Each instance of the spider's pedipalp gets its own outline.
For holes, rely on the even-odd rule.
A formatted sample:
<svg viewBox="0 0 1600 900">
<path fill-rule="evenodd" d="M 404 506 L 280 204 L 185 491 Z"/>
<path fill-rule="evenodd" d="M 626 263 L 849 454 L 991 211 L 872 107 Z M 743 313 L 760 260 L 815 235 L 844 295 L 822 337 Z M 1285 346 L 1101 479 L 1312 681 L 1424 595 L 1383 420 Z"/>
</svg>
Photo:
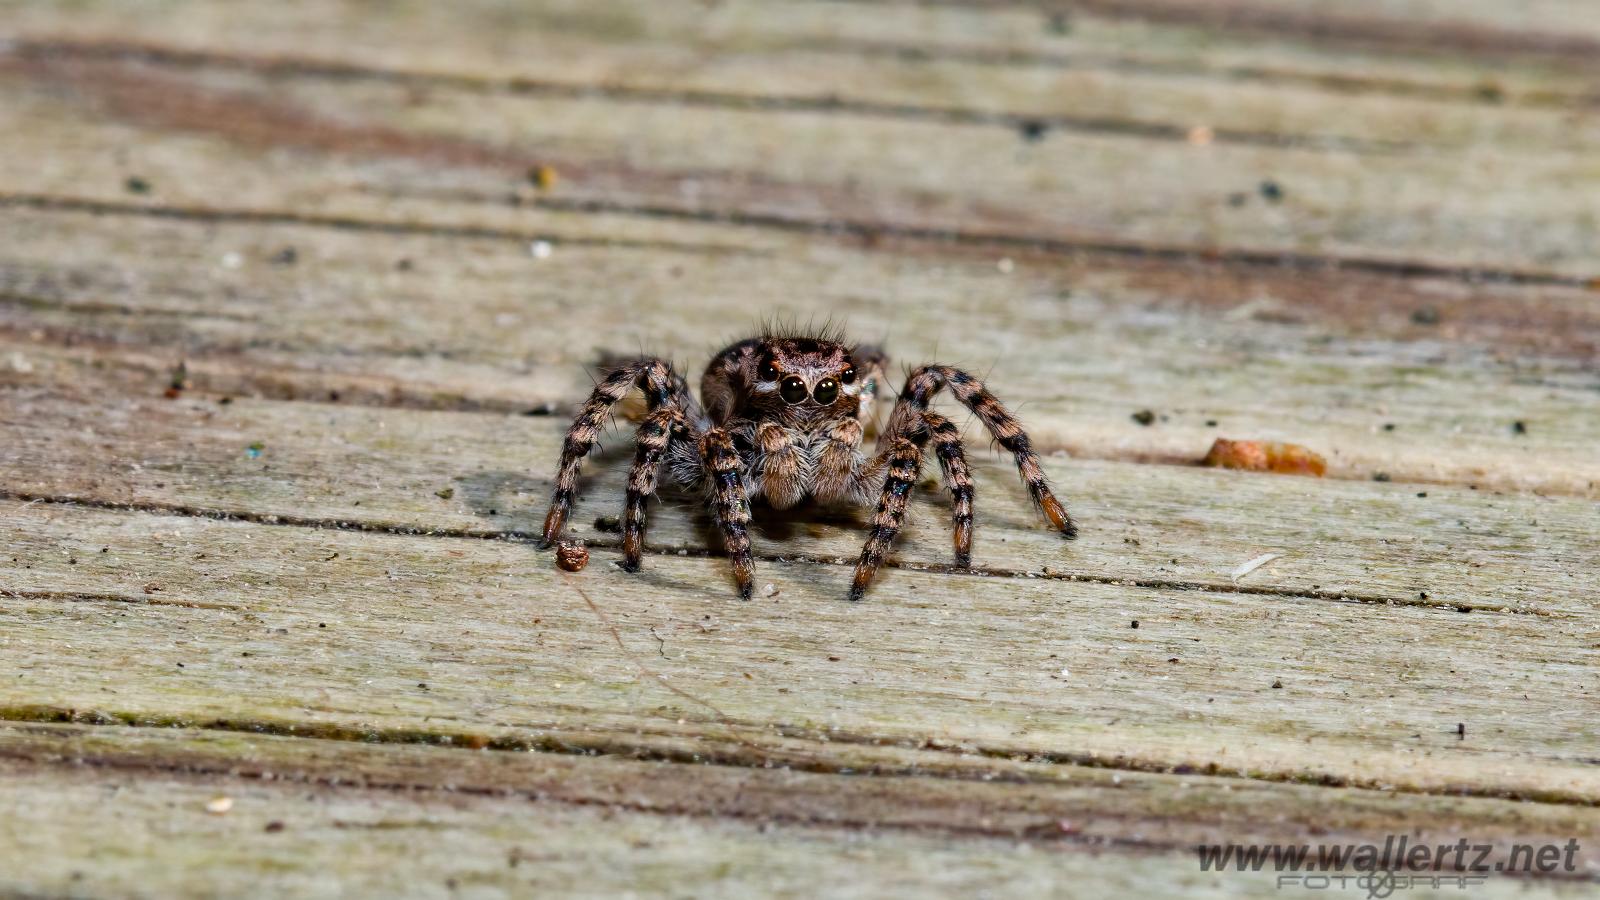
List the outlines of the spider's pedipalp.
<svg viewBox="0 0 1600 900">
<path fill-rule="evenodd" d="M 755 428 L 755 443 L 760 451 L 759 463 L 756 474 L 762 495 L 773 508 L 786 509 L 795 506 L 805 495 L 809 480 L 806 462 L 787 430 L 777 423 L 765 422 Z"/>
<path fill-rule="evenodd" d="M 857 417 L 837 420 L 828 430 L 818 451 L 811 490 L 814 496 L 822 502 L 864 501 L 862 494 L 866 482 L 862 473 L 865 463 L 859 451 L 863 436 L 863 425 Z"/>
</svg>

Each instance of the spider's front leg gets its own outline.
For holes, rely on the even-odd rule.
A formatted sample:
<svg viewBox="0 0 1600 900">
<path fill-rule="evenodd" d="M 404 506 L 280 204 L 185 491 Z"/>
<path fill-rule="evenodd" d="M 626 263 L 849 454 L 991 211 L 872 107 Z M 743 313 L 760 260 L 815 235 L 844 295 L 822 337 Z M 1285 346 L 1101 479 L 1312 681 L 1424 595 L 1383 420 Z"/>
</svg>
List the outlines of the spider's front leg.
<svg viewBox="0 0 1600 900">
<path fill-rule="evenodd" d="M 751 599 L 754 579 L 751 545 L 748 535 L 750 507 L 743 480 L 742 463 L 730 434 L 721 427 L 709 429 L 700 439 L 700 454 L 709 481 L 713 514 L 722 533 L 741 599 Z"/>
<path fill-rule="evenodd" d="M 898 434 L 886 435 L 890 445 L 886 448 L 887 474 L 873 520 L 873 529 L 858 561 L 849 595 L 850 600 L 860 600 L 888 552 L 903 523 L 911 492 L 919 475 L 922 456 L 929 434 L 922 422 L 918 421 Z"/>
</svg>

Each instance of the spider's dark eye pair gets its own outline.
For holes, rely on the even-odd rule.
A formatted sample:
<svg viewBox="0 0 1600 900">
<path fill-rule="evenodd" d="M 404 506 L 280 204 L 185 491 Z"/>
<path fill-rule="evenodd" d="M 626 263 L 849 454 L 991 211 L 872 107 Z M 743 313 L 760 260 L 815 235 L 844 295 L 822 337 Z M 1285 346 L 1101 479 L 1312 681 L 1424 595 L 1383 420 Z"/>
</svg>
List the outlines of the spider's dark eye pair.
<svg viewBox="0 0 1600 900">
<path fill-rule="evenodd" d="M 798 404 L 804 402 L 809 396 L 819 404 L 826 405 L 831 403 L 837 398 L 839 391 L 839 384 L 834 378 L 823 379 L 809 394 L 803 379 L 792 375 L 783 379 L 780 388 L 780 395 L 788 404 Z"/>
</svg>

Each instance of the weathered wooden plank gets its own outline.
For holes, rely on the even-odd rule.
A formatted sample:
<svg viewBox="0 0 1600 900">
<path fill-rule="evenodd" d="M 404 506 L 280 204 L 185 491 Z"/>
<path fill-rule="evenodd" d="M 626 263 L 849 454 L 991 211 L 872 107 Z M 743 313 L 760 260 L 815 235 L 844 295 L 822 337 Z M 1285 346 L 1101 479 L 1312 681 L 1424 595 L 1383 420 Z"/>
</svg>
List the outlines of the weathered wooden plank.
<svg viewBox="0 0 1600 900">
<path fill-rule="evenodd" d="M 116 60 L 11 59 L 0 113 L 8 159 L 38 159 L 66 147 L 83 148 L 83 157 L 44 172 L 15 163 L 0 170 L 0 187 L 101 199 L 121 194 L 119 179 L 87 184 L 78 173 L 139 166 L 171 203 L 210 202 L 223 188 L 240 202 L 293 199 L 337 211 L 355 194 L 439 197 L 445 189 L 496 203 L 536 163 L 564 172 L 561 198 L 705 213 L 740 212 L 1075 241 L 1120 240 L 1190 247 L 1241 246 L 1261 251 L 1535 269 L 1579 281 L 1593 276 L 1590 254 L 1600 224 L 1585 201 L 1597 178 L 1585 156 L 1571 152 L 1512 157 L 1479 152 L 1468 166 L 1449 156 L 1350 156 L 1271 147 L 1178 144 L 1067 132 L 1027 144 L 1011 131 L 938 122 L 631 103 L 576 97 L 486 94 L 444 85 L 421 92 L 389 81 L 274 75 L 204 67 L 167 68 Z M 1273 199 L 1248 200 L 1264 179 L 1280 186 Z"/>
<path fill-rule="evenodd" d="M 956 889 L 965 855 L 989 854 L 987 865 L 1011 875 L 983 883 L 983 893 L 1008 892 L 1030 873 L 1033 896 L 1066 878 L 1138 891 L 1138 880 L 1245 891 L 1272 885 L 1274 876 L 1232 873 L 1204 881 L 1190 849 L 1201 842 L 1359 843 L 1404 831 L 1414 842 L 1559 843 L 1593 828 L 1594 809 L 1257 783 L 1221 778 L 1114 773 L 1068 766 L 1012 765 L 1003 780 L 987 782 L 933 773 L 865 778 L 768 769 L 317 741 L 212 732 L 58 726 L 0 728 L 0 763 L 12 787 L 7 800 L 29 813 L 28 827 L 4 835 L 9 847 L 29 847 L 30 865 L 3 873 L 11 888 L 69 884 L 79 893 L 133 873 L 85 863 L 82 836 L 107 822 L 156 815 L 168 824 L 161 842 L 147 847 L 106 840 L 143 863 L 166 862 L 157 879 L 182 870 L 192 889 L 260 867 L 273 884 L 317 876 L 345 888 L 391 876 L 372 862 L 404 874 L 410 885 L 442 885 L 448 878 L 476 886 L 562 888 L 548 879 L 578 876 L 591 888 L 608 876 L 571 871 L 596 866 L 609 844 L 635 838 L 622 870 L 640 873 L 671 865 L 713 869 L 734 852 L 748 853 L 737 836 L 760 834 L 766 858 L 805 854 L 812 866 L 836 847 L 875 847 L 878 858 L 915 854 L 925 869 L 931 852 L 942 858 L 936 884 L 897 883 L 923 891 Z M 373 830 L 403 839 L 424 828 L 431 840 L 395 859 L 372 853 Z M 230 840 L 235 848 L 221 872 L 188 855 L 207 840 Z M 689 837 L 685 845 L 652 840 L 639 847 L 637 833 L 653 826 Z M 683 871 L 673 881 L 722 888 L 702 871 Z M 1585 848 L 1565 880 L 1594 874 Z M 1513 880 L 1522 890 L 1557 890 L 1564 882 Z M 225 814 L 204 811 L 220 795 L 233 801 Z M 789 883 L 782 877 L 761 883 L 764 894 Z M 1076 871 L 1092 861 L 1105 875 Z M 171 848 L 180 848 L 188 865 L 177 865 Z M 831 887 L 811 881 L 809 895 Z M 363 853 L 342 852 L 359 840 Z"/>
<path fill-rule="evenodd" d="M 1400 289 L 1384 282 L 1324 283 L 1127 269 L 1101 263 L 1020 256 L 1006 273 L 989 257 L 888 253 L 817 244 L 775 256 L 558 244 L 548 259 L 533 259 L 520 241 L 370 233 L 299 226 L 152 221 L 71 213 L 14 212 L 1 220 L 0 276 L 7 290 L 0 321 L 12 333 L 110 350 L 165 386 L 165 372 L 185 357 L 196 386 L 210 390 L 461 408 L 569 408 L 590 389 L 584 367 L 604 352 L 661 352 L 690 371 L 761 310 L 846 320 L 857 337 L 884 337 L 904 365 L 935 357 L 991 374 L 1002 397 L 1022 409 L 1037 442 L 1084 457 L 1195 461 L 1217 436 L 1292 440 L 1327 455 L 1335 477 L 1475 484 L 1594 495 L 1600 482 L 1600 417 L 1584 414 L 1600 402 L 1594 375 L 1584 367 L 1600 323 L 1591 297 L 1555 289 L 1455 290 L 1446 285 Z M 1143 407 L 1166 417 L 1145 428 L 1129 417 Z M 48 347 L 13 347 L 43 369 Z M 294 266 L 271 263 L 287 247 L 297 254 Z M 1514 351 L 1503 359 L 1488 354 L 1501 342 Z M 413 271 L 396 271 L 398 259 L 414 260 Z M 1416 324 L 1420 310 L 1439 324 Z"/>
<path fill-rule="evenodd" d="M 904 891 L 1040 895 L 1065 878 L 1098 894 L 1242 888 L 1198 872 L 1181 848 L 1208 837 L 1259 840 L 1422 834 L 1557 842 L 1599 826 L 1593 539 L 1597 497 L 1593 185 L 1593 73 L 1600 32 L 1567 0 L 1500 8 L 1490 3 L 1115 0 L 935 4 L 546 2 L 521 6 L 105 4 L 6 6 L 0 20 L 0 527 L 9 535 L 0 580 L 0 719 L 0 728 L 1 848 L 30 867 L 0 874 L 0 892 L 115 892 L 119 874 L 170 892 L 215 893 L 257 874 L 264 890 L 616 891 L 693 883 L 707 893 L 842 891 L 916 868 Z M 911 363 L 933 354 L 986 372 L 1054 455 L 1047 464 L 1086 526 L 1070 546 L 1038 529 L 1004 465 L 980 464 L 980 574 L 947 573 L 942 506 L 919 501 L 921 527 L 863 605 L 839 600 L 861 535 L 849 516 L 792 515 L 759 531 L 759 598 L 739 604 L 692 499 L 660 506 L 644 574 L 624 575 L 593 518 L 617 507 L 618 453 L 596 460 L 577 530 L 602 545 L 576 577 L 521 541 L 539 519 L 561 419 L 503 414 L 571 405 L 599 351 L 659 350 L 693 364 L 745 316 L 775 309 L 839 315 Z M 1334 481 L 1251 476 L 1134 462 L 1191 462 L 1217 436 L 1291 439 L 1331 456 Z M 1267 550 L 1286 556 L 1234 583 L 1233 567 Z M 235 797 L 235 813 L 201 812 L 218 791 Z M 161 399 L 183 359 L 190 390 Z M 537 873 L 518 849 L 541 844 Z"/>
<path fill-rule="evenodd" d="M 348 788 L 310 793 L 300 784 L 110 770 L 38 770 L 0 762 L 8 788 L 0 835 L 10 861 L 0 877 L 0 890 L 19 895 L 121 895 L 156 896 L 277 895 L 340 897 L 356 894 L 421 896 L 666 896 L 692 886 L 697 897 L 854 895 L 869 884 L 874 895 L 907 897 L 952 894 L 1029 897 L 1048 894 L 1060 880 L 1080 880 L 1103 868 L 1095 883 L 1138 892 L 1141 884 L 1184 885 L 1206 895 L 1271 890 L 1271 876 L 1201 874 L 1192 853 L 1141 856 L 1072 850 L 1042 852 L 1027 844 L 997 839 L 964 841 L 885 831 L 844 832 L 574 806 L 448 793 L 416 795 Z M 1559 881 L 1525 885 L 1538 896 L 1571 893 Z M 233 804 L 224 816 L 205 811 L 221 795 Z"/>
<path fill-rule="evenodd" d="M 8 23 L 18 34 L 97 40 L 154 40 L 186 49 L 252 54 L 264 51 L 359 61 L 394 68 L 513 76 L 548 70 L 594 82 L 624 82 L 671 62 L 665 81 L 677 84 L 762 52 L 790 64 L 810 54 L 828 54 L 847 66 L 853 57 L 891 57 L 913 74 L 945 62 L 978 61 L 993 67 L 1104 68 L 1121 77 L 1153 71 L 1223 79 L 1307 84 L 1352 92 L 1395 93 L 1514 103 L 1565 93 L 1573 101 L 1590 94 L 1584 59 L 1560 52 L 1539 54 L 1539 40 L 1553 31 L 1568 32 L 1587 16 L 1532 10 L 1522 3 L 1511 16 L 1500 2 L 1451 3 L 1450 10 L 1465 30 L 1440 17 L 1396 16 L 1393 7 L 1383 10 L 1388 20 L 1368 26 L 1366 47 L 1318 46 L 1319 38 L 1336 38 L 1338 18 L 1321 5 L 1275 31 L 1248 27 L 1237 3 L 1160 9 L 1156 4 L 1073 4 L 1072 10 L 1040 4 L 874 4 L 842 9 L 836 3 L 739 0 L 709 8 L 682 0 L 661 0 L 645 12 L 620 0 L 526 4 L 515 8 L 465 3 L 451 16 L 420 2 L 388 4 L 380 17 L 361 4 L 281 3 L 273 14 L 212 3 L 78 3 L 70 14 L 28 3 L 9 10 Z M 892 88 L 973 92 L 926 77 L 905 77 Z M 1408 32 L 1412 47 L 1371 40 Z M 1415 53 L 1418 32 L 1432 39 L 1434 53 Z M 1471 19 L 1484 14 L 1501 18 L 1491 31 Z M 1449 43 L 1462 36 L 1477 37 L 1477 46 Z M 853 84 L 845 94 L 886 86 Z M 1006 103 L 1012 97 L 989 95 L 985 102 Z M 563 63 L 566 69 L 546 69 L 546 60 Z"/>
<path fill-rule="evenodd" d="M 986 439 L 971 426 L 978 490 L 977 565 L 986 572 L 1260 592 L 1589 617 L 1594 615 L 1597 581 L 1582 565 L 1600 515 L 1590 500 L 1379 482 L 1322 483 L 1303 478 L 1048 457 L 1045 466 L 1082 525 L 1080 539 L 1068 544 L 1040 523 L 1006 458 L 979 449 Z M 58 498 L 385 529 L 505 536 L 538 533 L 566 425 L 564 419 L 339 406 L 241 399 L 219 406 L 217 396 L 162 400 L 160 382 L 134 393 L 95 382 L 93 369 L 74 367 L 55 373 L 30 349 L 15 357 L 57 383 L 50 388 L 17 388 L 0 394 L 0 421 L 9 437 L 0 454 L 0 480 L 13 496 Z M 758 516 L 754 546 L 762 556 L 853 562 L 864 538 L 860 515 L 803 511 Z M 618 517 L 631 449 L 625 426 L 588 465 L 587 483 L 570 530 L 574 536 L 613 545 L 616 535 L 596 529 L 597 517 Z M 697 498 L 673 492 L 651 515 L 648 545 L 663 552 L 720 550 L 721 542 Z M 907 567 L 946 567 L 951 563 L 945 501 L 924 490 L 896 558 Z M 1284 557 L 1239 583 L 1229 578 L 1234 567 L 1267 551 Z"/>
<path fill-rule="evenodd" d="M 842 116 L 926 120 L 1011 129 L 1118 134 L 1149 140 L 1273 146 L 1384 154 L 1429 153 L 1493 143 L 1499 153 L 1579 150 L 1600 131 L 1589 117 L 1574 117 L 1570 109 L 1585 102 L 1581 93 L 1521 88 L 1525 101 L 1505 106 L 1506 89 L 1493 80 L 1439 85 L 1401 85 L 1292 72 L 1198 72 L 1180 64 L 1078 55 L 1033 57 L 1015 51 L 942 53 L 931 48 L 849 44 L 784 51 L 721 47 L 712 55 L 686 53 L 684 45 L 616 45 L 575 40 L 570 34 L 534 33 L 503 74 L 474 58 L 453 59 L 449 70 L 416 69 L 414 58 L 380 63 L 326 47 L 324 56 L 307 56 L 303 47 L 240 41 L 244 53 L 189 50 L 169 43 L 128 43 L 125 36 L 91 40 L 25 39 L 17 52 L 33 57 L 130 58 L 181 67 L 201 64 L 221 68 L 400 82 L 422 91 L 440 85 L 495 94 L 567 93 L 576 90 L 621 100 L 713 107 L 759 107 L 776 113 L 811 110 Z"/>
<path fill-rule="evenodd" d="M 1186 770 L 1408 791 L 1513 796 L 1592 806 L 1600 796 L 1594 765 L 1596 651 L 1588 622 L 1526 615 L 1468 615 L 1430 608 L 1332 603 L 1013 578 L 974 582 L 926 573 L 896 571 L 865 604 L 840 601 L 849 570 L 806 563 L 764 563 L 763 578 L 782 588 L 749 604 L 727 599 L 721 560 L 656 556 L 642 577 L 620 572 L 602 550 L 582 575 L 568 579 L 524 545 L 285 527 L 7 502 L 4 521 L 13 536 L 0 639 L 21 676 L 0 683 L 0 701 L 12 719 L 77 715 L 162 724 L 207 723 L 288 733 L 431 734 L 515 748 L 560 746 L 640 753 L 689 737 L 697 757 L 733 752 L 790 764 L 861 744 L 960 748 L 987 757 L 1032 757 L 1148 771 Z"/>
</svg>

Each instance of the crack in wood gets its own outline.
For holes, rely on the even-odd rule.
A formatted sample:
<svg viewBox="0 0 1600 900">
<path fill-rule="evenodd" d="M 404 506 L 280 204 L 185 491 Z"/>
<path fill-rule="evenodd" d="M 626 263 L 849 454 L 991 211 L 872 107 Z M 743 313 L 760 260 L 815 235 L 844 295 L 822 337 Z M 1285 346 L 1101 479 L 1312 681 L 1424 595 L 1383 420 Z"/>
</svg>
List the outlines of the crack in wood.
<svg viewBox="0 0 1600 900">
<path fill-rule="evenodd" d="M 110 592 L 99 592 L 0 588 L 0 598 L 70 602 L 106 602 L 127 604 L 230 611 L 243 611 L 245 607 L 233 604 L 132 595 Z"/>
</svg>

